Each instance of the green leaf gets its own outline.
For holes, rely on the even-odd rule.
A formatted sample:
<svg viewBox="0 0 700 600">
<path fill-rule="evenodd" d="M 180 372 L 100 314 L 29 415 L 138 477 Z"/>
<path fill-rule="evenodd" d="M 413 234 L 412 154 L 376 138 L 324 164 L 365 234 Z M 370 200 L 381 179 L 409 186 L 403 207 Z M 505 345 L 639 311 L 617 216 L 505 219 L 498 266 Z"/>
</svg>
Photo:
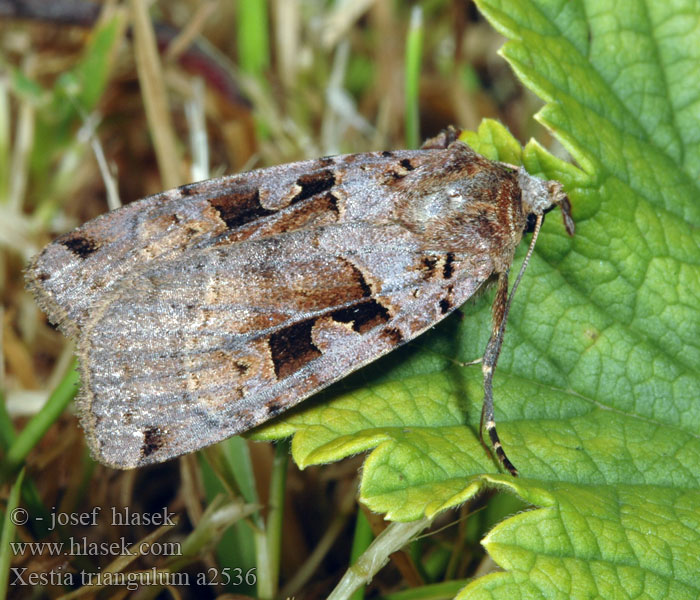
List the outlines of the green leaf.
<svg viewBox="0 0 700 600">
<path fill-rule="evenodd" d="M 285 419 L 261 431 L 264 438 L 294 434 L 292 453 L 301 467 L 371 450 L 362 473 L 361 500 L 394 521 L 416 519 L 458 505 L 485 487 L 501 486 L 537 507 L 499 524 L 483 542 L 503 571 L 475 580 L 462 593 L 463 598 L 697 598 L 700 594 L 700 401 L 700 132 L 700 5 L 695 1 L 664 1 L 477 0 L 478 7 L 509 41 L 501 51 L 523 82 L 546 102 L 536 118 L 559 139 L 583 171 L 554 158 L 533 141 L 520 151 L 504 129 L 488 121 L 467 141 L 490 158 L 525 164 L 530 172 L 561 180 L 571 197 L 578 232 L 569 240 L 555 210 L 545 222 L 534 256 L 512 306 L 504 346 L 494 380 L 496 416 L 503 445 L 523 476 L 516 480 L 501 473 L 477 440 L 483 390 L 479 368 L 462 368 L 455 363 L 480 357 L 488 338 L 492 292 L 463 307 L 460 312 L 414 343 L 350 377 Z"/>
<path fill-rule="evenodd" d="M 483 542 L 491 557 L 507 571 L 478 579 L 457 597 L 471 600 L 485 598 L 694 598 L 698 597 L 697 555 L 698 517 L 697 492 L 667 486 L 618 484 L 614 485 L 587 485 L 565 482 L 539 487 L 531 481 L 523 485 L 513 482 L 508 485 L 526 500 L 543 508 L 518 514 L 494 528 Z"/>
</svg>

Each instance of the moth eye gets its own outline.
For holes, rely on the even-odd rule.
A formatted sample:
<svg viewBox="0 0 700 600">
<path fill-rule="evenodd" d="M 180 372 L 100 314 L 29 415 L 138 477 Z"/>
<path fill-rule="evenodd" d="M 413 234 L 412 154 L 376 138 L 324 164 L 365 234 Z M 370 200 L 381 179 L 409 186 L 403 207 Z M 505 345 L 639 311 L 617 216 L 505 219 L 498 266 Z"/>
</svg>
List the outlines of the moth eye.
<svg viewBox="0 0 700 600">
<path fill-rule="evenodd" d="M 533 213 L 529 213 L 527 217 L 527 224 L 524 230 L 524 233 L 533 233 L 534 229 L 537 219 L 537 215 Z M 546 214 L 550 212 L 556 208 L 556 204 L 552 204 L 543 211 L 542 217 L 544 221 Z"/>
<path fill-rule="evenodd" d="M 527 217 L 527 223 L 524 229 L 524 233 L 533 233 L 537 219 L 537 215 L 533 214 L 535 213 L 530 213 Z"/>
</svg>

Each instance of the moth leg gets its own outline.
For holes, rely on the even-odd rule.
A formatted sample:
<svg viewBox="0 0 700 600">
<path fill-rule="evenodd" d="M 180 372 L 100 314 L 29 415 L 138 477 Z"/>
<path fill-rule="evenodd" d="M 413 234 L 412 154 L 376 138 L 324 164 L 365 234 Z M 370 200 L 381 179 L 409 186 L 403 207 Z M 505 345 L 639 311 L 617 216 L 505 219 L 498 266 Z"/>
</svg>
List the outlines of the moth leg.
<svg viewBox="0 0 700 600">
<path fill-rule="evenodd" d="M 481 364 L 483 360 L 483 357 L 480 357 L 473 360 L 464 362 L 460 361 L 456 361 L 456 364 L 460 367 L 462 367 L 473 366 L 477 364 Z"/>
<path fill-rule="evenodd" d="M 496 455 L 501 464 L 514 476 L 518 476 L 518 471 L 506 456 L 496 430 L 492 386 L 493 375 L 501 349 L 504 335 L 506 322 L 510 304 L 508 296 L 508 271 L 499 274 L 497 291 L 492 308 L 492 332 L 482 360 L 482 371 L 484 379 L 484 398 L 479 431 L 481 441 L 483 445 L 483 431 L 485 427 Z"/>
<path fill-rule="evenodd" d="M 462 131 L 451 125 L 444 129 L 437 135 L 428 139 L 422 144 L 421 149 L 445 149 L 453 142 L 457 140 L 461 132 Z"/>
</svg>

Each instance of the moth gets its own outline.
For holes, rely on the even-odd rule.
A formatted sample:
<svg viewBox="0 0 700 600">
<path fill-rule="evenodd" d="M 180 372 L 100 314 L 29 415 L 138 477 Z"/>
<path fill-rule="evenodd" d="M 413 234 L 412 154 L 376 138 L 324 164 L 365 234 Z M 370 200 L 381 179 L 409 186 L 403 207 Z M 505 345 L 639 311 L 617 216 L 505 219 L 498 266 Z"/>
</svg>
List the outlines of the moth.
<svg viewBox="0 0 700 600">
<path fill-rule="evenodd" d="M 545 213 L 559 205 L 569 235 L 575 231 L 568 199 L 559 182 L 539 180 L 522 169 L 483 158 L 458 139 L 459 131 L 451 128 L 425 143 L 421 149 L 336 156 L 298 162 L 191 184 L 145 198 L 99 217 L 56 239 L 31 261 L 25 277 L 40 306 L 67 336 L 76 340 L 82 385 L 77 404 L 90 449 L 99 461 L 114 468 L 131 468 L 163 461 L 210 445 L 263 423 L 325 387 L 421 334 L 454 311 L 489 281 L 497 279 L 491 336 L 482 359 L 485 392 L 480 433 L 486 428 L 499 461 L 514 475 L 518 473 L 502 449 L 495 426 L 492 383 L 511 299 L 525 266 L 508 295 L 509 269 L 524 232 L 534 230 L 526 265 Z"/>
</svg>

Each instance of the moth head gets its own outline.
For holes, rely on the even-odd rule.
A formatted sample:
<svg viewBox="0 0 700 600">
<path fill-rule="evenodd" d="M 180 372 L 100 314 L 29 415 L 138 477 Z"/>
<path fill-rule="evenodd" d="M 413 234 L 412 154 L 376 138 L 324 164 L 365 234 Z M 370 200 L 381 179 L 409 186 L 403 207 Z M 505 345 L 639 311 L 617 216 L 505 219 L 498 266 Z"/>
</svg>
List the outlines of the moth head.
<svg viewBox="0 0 700 600">
<path fill-rule="evenodd" d="M 571 212 L 571 205 L 561 183 L 552 180 L 546 181 L 533 176 L 528 173 L 521 166 L 518 170 L 518 181 L 522 194 L 523 212 L 529 216 L 533 215 L 537 217 L 542 216 L 557 206 L 561 208 L 564 225 L 568 234 L 573 236 L 575 228 Z"/>
</svg>

